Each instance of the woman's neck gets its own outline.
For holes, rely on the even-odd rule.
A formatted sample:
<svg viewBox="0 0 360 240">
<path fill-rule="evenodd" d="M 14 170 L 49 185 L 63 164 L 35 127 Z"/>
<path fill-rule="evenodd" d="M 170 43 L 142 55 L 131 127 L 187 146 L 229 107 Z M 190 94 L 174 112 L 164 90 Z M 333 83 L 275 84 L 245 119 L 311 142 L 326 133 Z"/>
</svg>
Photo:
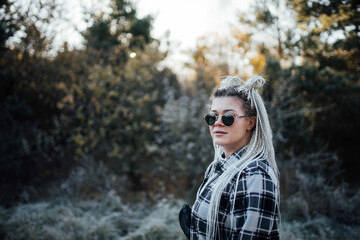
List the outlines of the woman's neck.
<svg viewBox="0 0 360 240">
<path fill-rule="evenodd" d="M 243 145 L 242 145 L 234 150 L 235 149 L 227 149 L 223 147 L 224 152 L 225 156 L 226 159 L 232 155 L 234 153 L 238 151 L 247 145 L 247 144 Z"/>
</svg>

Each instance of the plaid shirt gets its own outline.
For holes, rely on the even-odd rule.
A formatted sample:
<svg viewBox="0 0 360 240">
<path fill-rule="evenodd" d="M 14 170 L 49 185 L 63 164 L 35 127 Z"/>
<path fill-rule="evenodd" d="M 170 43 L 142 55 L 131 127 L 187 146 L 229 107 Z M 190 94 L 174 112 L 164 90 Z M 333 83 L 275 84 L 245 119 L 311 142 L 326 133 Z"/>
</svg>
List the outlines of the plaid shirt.
<svg viewBox="0 0 360 240">
<path fill-rule="evenodd" d="M 277 199 L 279 186 L 274 178 L 274 173 L 266 161 L 256 161 L 249 164 L 241 173 L 236 190 L 236 181 L 239 173 L 235 175 L 227 185 L 224 190 L 221 197 L 217 224 L 219 228 L 218 239 L 225 240 L 225 239 L 238 240 L 279 239 L 278 224 L 278 212 Z M 214 184 L 222 173 L 232 164 L 240 159 L 243 151 L 239 150 L 233 154 L 227 159 L 218 161 L 212 166 L 213 170 L 208 173 L 199 189 L 198 196 L 192 208 L 191 218 L 190 239 L 194 240 L 198 240 L 206 239 L 207 214 L 209 209 L 209 204 Z M 232 207 L 235 200 L 235 206 L 233 210 L 233 223 L 231 228 L 230 216 Z M 216 178 L 205 186 L 205 183 L 214 176 Z"/>
</svg>

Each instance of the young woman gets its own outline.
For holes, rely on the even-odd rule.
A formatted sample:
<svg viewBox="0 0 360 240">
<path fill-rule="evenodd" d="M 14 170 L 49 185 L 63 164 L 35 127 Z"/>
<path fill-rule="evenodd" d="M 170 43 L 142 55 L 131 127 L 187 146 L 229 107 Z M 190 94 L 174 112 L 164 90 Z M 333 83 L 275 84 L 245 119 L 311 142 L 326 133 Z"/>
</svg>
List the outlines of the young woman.
<svg viewBox="0 0 360 240">
<path fill-rule="evenodd" d="M 257 90 L 264 85 L 265 81 L 262 77 L 256 76 L 244 82 L 240 79 L 235 77 L 228 77 L 222 80 L 220 88 L 215 89 L 212 96 L 212 103 L 210 111 L 204 118 L 209 127 L 214 145 L 215 153 L 214 160 L 206 171 L 204 180 L 198 191 L 196 200 L 191 210 L 187 210 L 191 215 L 188 222 L 187 237 L 193 240 L 208 239 L 252 239 L 279 239 L 278 223 L 279 219 L 279 174 L 275 159 L 272 138 L 272 133 L 264 103 Z"/>
</svg>

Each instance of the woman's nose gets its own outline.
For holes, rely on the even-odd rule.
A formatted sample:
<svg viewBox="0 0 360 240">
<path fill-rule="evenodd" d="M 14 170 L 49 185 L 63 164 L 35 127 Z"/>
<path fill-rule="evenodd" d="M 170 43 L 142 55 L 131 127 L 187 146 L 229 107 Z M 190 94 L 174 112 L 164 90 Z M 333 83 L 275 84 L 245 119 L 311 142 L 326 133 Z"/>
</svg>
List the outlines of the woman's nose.
<svg viewBox="0 0 360 240">
<path fill-rule="evenodd" d="M 219 115 L 214 124 L 215 125 L 223 125 L 222 118 L 223 117 Z"/>
</svg>

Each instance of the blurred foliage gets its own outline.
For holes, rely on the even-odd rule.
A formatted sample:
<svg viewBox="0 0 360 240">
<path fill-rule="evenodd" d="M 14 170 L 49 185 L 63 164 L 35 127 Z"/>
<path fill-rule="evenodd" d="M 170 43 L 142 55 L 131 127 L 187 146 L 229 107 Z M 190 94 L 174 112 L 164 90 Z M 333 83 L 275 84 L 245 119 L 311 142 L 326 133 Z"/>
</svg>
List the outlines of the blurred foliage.
<svg viewBox="0 0 360 240">
<path fill-rule="evenodd" d="M 251 43 L 253 34 L 245 32 L 241 29 L 236 27 L 232 27 L 230 33 L 230 37 L 219 36 L 218 34 L 211 34 L 198 39 L 196 49 L 190 52 L 192 57 L 190 62 L 186 66 L 194 71 L 194 75 L 190 81 L 189 80 L 190 89 L 206 89 L 208 94 L 212 93 L 213 88 L 217 86 L 220 82 L 222 77 L 228 75 L 236 75 L 245 79 L 254 73 L 258 74 L 262 72 L 265 66 L 266 56 L 258 50 L 257 45 Z"/>
<path fill-rule="evenodd" d="M 4 239 L 26 239 L 30 240 L 51 239 L 57 240 L 68 239 L 94 240 L 99 239 L 119 239 L 126 240 L 149 239 L 155 240 L 166 239 L 186 239 L 178 225 L 177 213 L 179 208 L 181 207 L 179 203 L 172 201 L 162 201 L 158 205 L 150 207 L 143 205 L 126 205 L 119 197 L 110 193 L 101 201 L 70 201 L 64 198 L 59 198 L 41 202 L 29 204 L 25 204 L 21 206 L 6 210 L 0 207 L 0 236 Z"/>
<path fill-rule="evenodd" d="M 303 50 L 301 53 L 305 61 L 304 67 L 297 72 L 302 93 L 308 103 L 315 107 L 332 106 L 328 111 L 324 111 L 314 116 L 313 121 L 314 134 L 328 141 L 329 148 L 337 151 L 346 173 L 346 179 L 353 182 L 357 182 L 356 172 L 360 170 L 360 165 L 354 156 L 359 142 L 357 135 L 360 131 L 358 122 L 360 117 L 360 90 L 359 86 L 360 66 L 360 26 L 359 1 L 331 1 L 327 2 L 317 1 L 307 4 L 303 1 L 294 1 L 290 3 L 298 13 L 297 17 L 299 26 L 305 33 L 301 40 Z M 304 30 L 304 25 L 309 26 Z"/>
<path fill-rule="evenodd" d="M 162 111 L 161 124 L 162 133 L 156 137 L 157 143 L 161 146 L 160 153 L 157 164 L 161 167 L 159 173 L 165 176 L 166 181 L 164 187 L 173 185 L 173 189 L 165 189 L 179 196 L 187 198 L 191 203 L 194 199 L 199 183 L 202 179 L 205 170 L 209 163 L 213 158 L 213 147 L 211 138 L 208 132 L 208 128 L 204 123 L 202 115 L 209 110 L 208 101 L 209 103 L 209 96 L 205 88 L 196 90 L 198 91 L 184 92 L 177 98 L 175 89 L 167 92 L 166 97 L 167 101 Z"/>
<path fill-rule="evenodd" d="M 91 12 L 88 27 L 83 33 L 84 49 L 71 49 L 66 42 L 60 50 L 53 49 L 54 32 L 48 30 L 61 16 L 61 6 L 57 0 L 37 0 L 33 1 L 1 1 L 0 34 L 0 204 L 8 209 L 0 208 L 0 238 L 9 239 L 59 239 L 65 231 L 68 238 L 89 239 L 184 239 L 175 219 L 179 203 L 172 205 L 160 199 L 182 199 L 192 202 L 205 170 L 213 157 L 212 141 L 202 117 L 208 111 L 210 93 L 224 75 L 237 75 L 245 79 L 254 74 L 264 75 L 269 81 L 262 93 L 267 106 L 274 133 L 274 142 L 281 175 L 282 206 L 285 222 L 283 232 L 287 239 L 340 239 L 350 225 L 359 226 L 360 197 L 357 173 L 360 169 L 356 156 L 359 128 L 359 8 L 357 1 L 292 1 L 256 0 L 246 14 L 239 14 L 239 24 L 229 29 L 229 36 L 210 35 L 200 38 L 196 48 L 188 52 L 191 59 L 186 66 L 194 71 L 192 77 L 180 82 L 171 70 L 160 65 L 168 53 L 160 48 L 161 42 L 151 37 L 152 17 L 139 18 L 133 1 L 111 0 L 108 12 Z M 125 203 L 136 207 L 131 212 Z M 355 227 L 349 238 L 359 230 Z"/>
<path fill-rule="evenodd" d="M 129 174 L 135 187 L 141 187 L 137 173 L 150 171 L 154 168 L 153 159 L 156 154 L 157 147 L 154 137 L 160 132 L 160 112 L 165 102 L 164 94 L 166 83 L 175 79 L 167 69 L 159 71 L 154 63 L 159 61 L 161 55 L 155 44 L 146 47 L 135 59 L 131 59 L 121 66 L 103 65 L 94 65 L 85 81 L 74 84 L 70 88 L 64 87 L 67 92 L 63 99 L 58 102 L 58 107 L 62 109 L 62 113 L 59 117 L 61 133 L 69 133 L 68 143 L 78 160 L 85 155 L 92 155 L 100 161 L 104 161 L 120 174 Z"/>
<path fill-rule="evenodd" d="M 50 11 L 56 11 L 57 5 L 52 1 L 29 2 L 27 6 L 20 7 L 18 2 L 10 1 L 3 1 L 1 7 L 5 14 L 1 17 L 1 26 L 12 25 L 6 36 L 7 40 L 14 35 L 18 36 L 18 42 L 14 41 L 10 48 L 5 38 L 0 49 L 0 73 L 1 77 L 0 88 L 0 127 L 1 131 L 0 166 L 1 181 L 0 186 L 1 191 L 0 202 L 7 204 L 13 204 L 19 199 L 25 188 L 33 192 L 35 185 L 39 189 L 46 184 L 46 180 L 53 179 L 60 176 L 66 176 L 62 169 L 69 165 L 63 148 L 52 130 L 53 126 L 53 119 L 59 112 L 56 106 L 58 100 L 62 95 L 56 88 L 56 83 L 59 79 L 59 70 L 46 56 L 50 48 L 49 41 L 42 33 L 40 27 L 50 23 L 54 16 L 50 12 L 45 19 L 38 16 L 31 9 L 38 4 Z M 54 172 L 54 168 L 59 170 Z"/>
<path fill-rule="evenodd" d="M 151 16 L 147 16 L 141 19 L 137 17 L 136 9 L 131 1 L 127 0 L 113 0 L 110 5 L 111 11 L 109 14 L 102 13 L 98 14 L 92 13 L 91 18 L 93 22 L 91 27 L 88 28 L 86 32 L 83 33 L 86 43 L 87 48 L 92 48 L 105 51 L 110 49 L 115 46 L 122 45 L 131 48 L 135 47 L 140 48 L 153 41 L 150 33 L 152 21 Z"/>
<path fill-rule="evenodd" d="M 52 198 L 41 201 L 23 204 L 9 208 L 0 207 L 0 237 L 5 240 L 10 239 L 91 239 L 121 239 L 125 240 L 152 239 L 156 240 L 165 239 L 186 239 L 178 223 L 178 212 L 182 205 L 182 201 L 169 198 L 165 199 L 158 199 L 157 204 L 152 204 L 144 198 L 137 202 L 128 203 L 113 190 L 117 187 L 113 184 L 118 181 L 105 165 L 97 163 L 92 159 L 86 159 L 83 166 L 79 167 L 70 174 L 69 178 L 65 180 L 60 188 L 53 189 Z M 283 218 L 281 226 L 281 234 L 283 239 L 318 239 L 322 240 L 333 239 L 356 239 L 360 231 L 359 225 L 353 224 L 345 224 L 334 219 L 323 216 L 318 216 L 312 219 L 302 220 L 298 217 L 290 221 Z M 290 203 L 292 214 L 296 215 L 298 211 L 304 211 L 304 200 L 298 196 L 293 196 Z M 85 197 L 81 194 L 89 194 L 89 188 L 93 188 L 90 192 L 95 193 L 94 188 L 99 194 L 94 198 Z M 333 193 L 342 199 L 341 194 Z M 340 198 L 335 198 L 334 204 Z"/>
<path fill-rule="evenodd" d="M 66 43 L 62 51 L 52 58 L 47 55 L 49 39 L 40 31 L 44 23 L 38 18 L 32 18 L 34 6 L 40 5 L 53 6 L 47 10 L 56 11 L 56 1 L 36 1 L 29 5 L 24 18 L 14 18 L 18 28 L 24 31 L 18 43 L 7 42 L 12 47 L 2 46 L 1 73 L 3 73 L 1 98 L 1 139 L 3 143 L 1 149 L 2 192 L 7 192 L 12 189 L 8 194 L 2 194 L 1 201 L 7 204 L 29 192 L 26 187 L 37 186 L 41 183 L 63 177 L 87 155 L 104 162 L 119 174 L 125 174 L 130 178 L 128 187 L 135 190 L 142 189 L 142 175 L 149 178 L 153 169 L 157 146 L 154 139 L 159 130 L 161 108 L 165 105 L 164 91 L 166 87 L 179 89 L 175 76 L 167 69 L 158 70 L 157 64 L 165 58 L 166 52 L 159 52 L 159 42 L 149 37 L 150 24 L 139 24 L 130 2 L 114 1 L 112 6 L 119 12 L 114 14 L 112 21 L 128 25 L 122 22 L 124 17 L 134 24 L 130 29 L 134 45 L 126 42 L 108 43 L 105 50 L 97 47 L 96 36 L 85 35 L 92 43 L 82 50 L 69 50 Z M 3 8 L 9 18 L 23 13 L 19 10 L 19 14 L 14 14 L 13 2 L 7 1 Z M 94 23 L 87 32 L 99 27 Z M 137 53 L 136 58 L 127 57 L 133 52 Z M 56 16 L 55 12 L 50 12 L 48 16 Z M 104 26 L 104 31 L 109 30 L 109 25 Z M 131 11 L 124 15 L 122 11 Z M 46 17 L 46 23 L 52 21 Z M 120 26 L 120 31 L 126 31 Z"/>
</svg>

